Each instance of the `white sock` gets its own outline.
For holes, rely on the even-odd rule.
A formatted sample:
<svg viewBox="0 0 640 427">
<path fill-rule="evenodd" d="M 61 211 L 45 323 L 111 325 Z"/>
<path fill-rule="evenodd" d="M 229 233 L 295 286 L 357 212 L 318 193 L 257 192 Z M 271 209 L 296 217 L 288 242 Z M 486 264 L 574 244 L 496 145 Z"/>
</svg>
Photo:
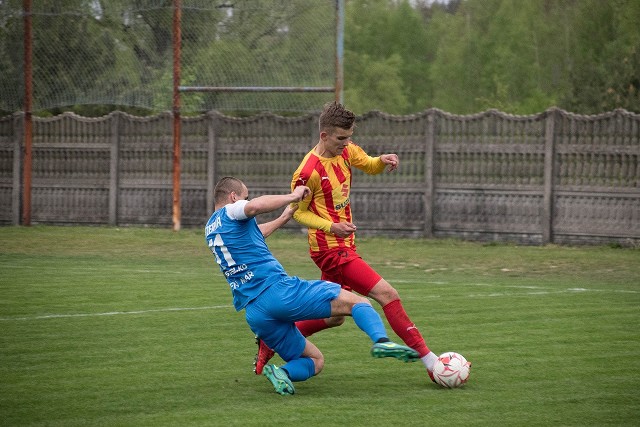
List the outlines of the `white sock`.
<svg viewBox="0 0 640 427">
<path fill-rule="evenodd" d="M 436 354 L 431 351 L 429 353 L 421 358 L 421 360 L 427 369 L 431 372 L 433 371 L 433 368 L 438 357 Z"/>
</svg>

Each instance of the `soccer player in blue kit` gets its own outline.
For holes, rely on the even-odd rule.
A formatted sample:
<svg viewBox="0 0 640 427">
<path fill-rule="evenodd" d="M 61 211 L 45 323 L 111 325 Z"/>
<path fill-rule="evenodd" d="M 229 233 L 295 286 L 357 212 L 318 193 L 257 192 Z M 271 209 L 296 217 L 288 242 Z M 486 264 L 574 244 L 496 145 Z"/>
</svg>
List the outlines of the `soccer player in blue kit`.
<svg viewBox="0 0 640 427">
<path fill-rule="evenodd" d="M 366 298 L 344 290 L 337 284 L 326 281 L 309 281 L 288 275 L 266 246 L 265 238 L 287 222 L 292 217 L 297 205 L 290 206 L 310 195 L 308 187 L 298 185 L 292 193 L 281 195 L 265 195 L 249 200 L 248 188 L 242 181 L 233 177 L 224 177 L 217 184 L 214 191 L 215 211 L 208 221 L 205 228 L 206 241 L 230 287 L 236 312 L 245 309 L 245 318 L 252 331 L 280 356 L 286 362 L 283 366 L 268 365 L 264 367 L 263 374 L 272 384 L 276 392 L 282 395 L 295 394 L 293 382 L 306 380 L 320 372 L 324 364 L 324 357 L 318 348 L 302 335 L 295 325 L 295 321 L 307 319 L 321 319 L 333 316 L 352 316 L 356 325 L 368 335 L 373 343 L 371 354 L 375 357 L 391 357 L 406 361 L 417 361 L 420 355 L 409 347 L 391 342 L 380 317 Z M 281 215 L 272 221 L 258 225 L 255 216 L 285 208 Z"/>
</svg>

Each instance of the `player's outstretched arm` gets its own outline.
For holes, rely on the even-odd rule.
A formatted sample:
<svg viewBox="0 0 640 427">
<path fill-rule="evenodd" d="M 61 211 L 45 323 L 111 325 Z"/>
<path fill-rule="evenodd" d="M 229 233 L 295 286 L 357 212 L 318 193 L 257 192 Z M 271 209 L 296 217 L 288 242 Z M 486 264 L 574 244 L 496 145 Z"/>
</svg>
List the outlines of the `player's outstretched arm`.
<svg viewBox="0 0 640 427">
<path fill-rule="evenodd" d="M 309 188 L 305 186 L 299 186 L 290 193 L 283 195 L 264 195 L 250 200 L 244 207 L 244 212 L 247 217 L 254 217 L 260 214 L 268 213 L 281 208 L 291 203 L 298 202 L 310 194 Z"/>
<path fill-rule="evenodd" d="M 280 216 L 274 220 L 266 223 L 260 224 L 258 226 L 262 234 L 265 238 L 272 234 L 272 233 L 285 224 L 292 218 L 294 213 L 298 208 L 297 204 L 289 204 L 285 208 Z"/>
</svg>

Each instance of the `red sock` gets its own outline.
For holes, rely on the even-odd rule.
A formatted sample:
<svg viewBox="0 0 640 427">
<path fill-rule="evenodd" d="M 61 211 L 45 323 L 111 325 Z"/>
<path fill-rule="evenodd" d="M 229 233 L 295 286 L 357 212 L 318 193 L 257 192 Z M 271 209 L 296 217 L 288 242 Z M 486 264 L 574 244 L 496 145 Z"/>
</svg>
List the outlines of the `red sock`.
<svg viewBox="0 0 640 427">
<path fill-rule="evenodd" d="M 391 302 L 384 306 L 383 310 L 390 326 L 391 326 L 394 332 L 404 341 L 406 345 L 412 348 L 418 352 L 421 358 L 430 352 L 422 336 L 414 323 L 410 320 L 399 299 Z"/>
<path fill-rule="evenodd" d="M 299 321 L 295 323 L 296 327 L 299 329 L 303 336 L 307 337 L 315 333 L 330 327 L 327 324 L 324 319 L 312 319 L 308 320 Z"/>
</svg>

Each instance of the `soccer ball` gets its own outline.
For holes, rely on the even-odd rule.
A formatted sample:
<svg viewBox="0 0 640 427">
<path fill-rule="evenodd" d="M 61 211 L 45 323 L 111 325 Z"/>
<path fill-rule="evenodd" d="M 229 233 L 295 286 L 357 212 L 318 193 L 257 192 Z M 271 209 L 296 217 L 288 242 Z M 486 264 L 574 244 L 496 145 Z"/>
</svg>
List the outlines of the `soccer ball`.
<svg viewBox="0 0 640 427">
<path fill-rule="evenodd" d="M 471 363 L 466 360 L 461 354 L 454 352 L 447 352 L 440 355 L 435 363 L 433 371 L 434 380 L 440 385 L 447 388 L 456 388 L 465 384 L 468 380 L 470 372 Z"/>
</svg>

